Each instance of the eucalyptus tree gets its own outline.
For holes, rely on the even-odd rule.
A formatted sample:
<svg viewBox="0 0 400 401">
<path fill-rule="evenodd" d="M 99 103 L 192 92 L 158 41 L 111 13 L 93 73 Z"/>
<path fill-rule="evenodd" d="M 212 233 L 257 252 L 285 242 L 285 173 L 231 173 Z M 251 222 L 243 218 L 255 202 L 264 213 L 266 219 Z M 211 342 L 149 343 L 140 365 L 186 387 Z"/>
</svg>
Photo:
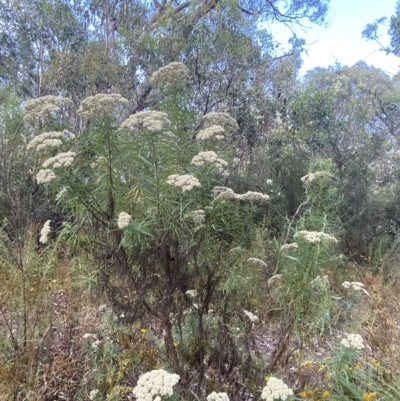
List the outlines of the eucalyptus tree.
<svg viewBox="0 0 400 401">
<path fill-rule="evenodd" d="M 3 85 L 10 85 L 12 89 L 29 98 L 42 96 L 43 92 L 43 75 L 47 68 L 47 62 L 52 55 L 58 52 L 70 52 L 79 48 L 86 40 L 86 33 L 84 28 L 80 23 L 67 2 L 59 1 L 36 0 L 32 1 L 16 0 L 0 2 L 0 24 L 2 33 L 0 37 L 0 78 Z"/>
<path fill-rule="evenodd" d="M 398 0 L 395 7 L 394 13 L 389 19 L 384 16 L 376 19 L 375 21 L 368 24 L 366 26 L 362 33 L 364 38 L 375 42 L 379 44 L 381 48 L 381 50 L 387 53 L 391 53 L 397 56 L 400 56 L 400 3 Z M 382 42 L 380 31 L 382 27 L 387 29 L 387 32 L 391 38 L 389 43 Z"/>
<path fill-rule="evenodd" d="M 351 67 L 333 67 L 326 69 L 318 68 L 310 72 L 306 77 L 302 88 L 297 95 L 292 105 L 291 121 L 293 125 L 294 134 L 302 143 L 301 147 L 311 161 L 326 157 L 334 162 L 338 188 L 342 198 L 338 212 L 338 216 L 346 233 L 344 240 L 349 254 L 357 255 L 368 252 L 368 247 L 377 235 L 376 227 L 385 225 L 387 221 L 382 213 L 384 206 L 381 198 L 373 195 L 393 178 L 383 178 L 382 166 L 398 148 L 398 109 L 399 93 L 397 81 L 380 70 L 361 62 Z"/>
<path fill-rule="evenodd" d="M 11 78 L 10 73 L 14 70 L 14 78 L 23 82 L 22 89 L 27 96 L 34 97 L 48 93 L 62 92 L 83 98 L 94 92 L 119 91 L 133 101 L 132 110 L 146 107 L 151 89 L 149 85 L 144 85 L 151 73 L 166 63 L 173 61 L 183 61 L 196 72 L 197 81 L 192 84 L 207 86 L 207 74 L 215 78 L 208 86 L 215 86 L 233 98 L 238 90 L 235 86 L 246 85 L 255 74 L 254 65 L 274 56 L 272 49 L 274 45 L 270 36 L 260 33 L 258 27 L 260 22 L 277 21 L 287 24 L 303 23 L 305 19 L 312 23 L 323 23 L 327 10 L 328 0 L 307 0 L 286 2 L 274 1 L 232 1 L 159 1 L 93 0 L 87 1 L 39 0 L 25 3 L 16 0 L 1 4 L 0 20 L 3 29 L 1 58 L 5 82 Z M 68 85 L 68 78 L 74 78 L 74 85 Z M 208 97 L 209 88 L 201 96 Z M 244 75 L 247 68 L 253 71 Z M 43 79 L 43 73 L 50 71 Z M 90 62 L 93 57 L 98 62 Z M 64 66 L 68 72 L 63 74 Z M 102 68 L 104 77 L 99 73 Z"/>
</svg>

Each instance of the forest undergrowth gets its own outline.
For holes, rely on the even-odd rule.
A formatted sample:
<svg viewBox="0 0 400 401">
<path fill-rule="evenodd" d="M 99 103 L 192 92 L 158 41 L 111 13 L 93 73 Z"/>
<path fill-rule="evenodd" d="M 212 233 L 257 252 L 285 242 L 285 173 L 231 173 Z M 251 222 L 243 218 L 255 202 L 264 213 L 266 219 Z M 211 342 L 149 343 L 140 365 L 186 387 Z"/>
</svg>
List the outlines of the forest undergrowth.
<svg viewBox="0 0 400 401">
<path fill-rule="evenodd" d="M 385 284 L 380 274 L 365 273 L 366 266 L 346 263 L 340 266 L 327 266 L 323 269 L 324 287 L 330 297 L 322 304 L 313 305 L 320 311 L 304 318 L 301 313 L 294 329 L 279 296 L 284 284 L 274 280 L 275 276 L 268 278 L 265 269 L 252 264 L 240 272 L 251 277 L 253 290 L 247 302 L 251 311 L 241 310 L 228 323 L 234 334 L 239 353 L 247 346 L 248 357 L 240 362 L 246 364 L 245 375 L 237 365 L 229 372 L 228 362 L 219 370 L 209 359 L 204 370 L 204 382 L 200 390 L 189 385 L 189 399 L 201 399 L 214 391 L 228 393 L 232 399 L 261 399 L 261 393 L 271 377 L 279 378 L 293 390 L 293 396 L 287 399 L 321 400 L 396 400 L 399 395 L 400 341 L 399 328 L 400 320 L 398 277 Z M 2 359 L 0 398 L 5 400 L 18 399 L 41 400 L 134 400 L 132 391 L 143 373 L 162 369 L 173 373 L 172 365 L 163 338 L 163 328 L 158 319 L 148 316 L 134 322 L 127 320 L 123 313 L 116 313 L 96 282 L 97 266 L 77 256 L 71 259 L 58 252 L 36 252 L 32 235 L 26 243 L 23 254 L 28 274 L 22 274 L 19 270 L 2 267 L 1 332 Z M 189 331 L 181 335 L 175 334 L 174 346 L 190 374 L 196 376 L 199 362 L 193 333 Z M 361 348 L 352 348 L 342 344 L 348 333 L 360 334 Z M 223 325 L 210 309 L 203 319 L 210 328 Z M 362 283 L 364 291 L 343 288 L 342 283 L 349 280 Z M 178 381 L 174 389 L 174 395 L 165 399 L 186 399 Z M 193 329 L 189 311 L 185 324 Z M 267 398 L 267 400 L 286 399 L 282 397 Z M 285 302 L 292 297 L 287 292 Z M 211 336 L 204 341 L 213 342 Z"/>
</svg>

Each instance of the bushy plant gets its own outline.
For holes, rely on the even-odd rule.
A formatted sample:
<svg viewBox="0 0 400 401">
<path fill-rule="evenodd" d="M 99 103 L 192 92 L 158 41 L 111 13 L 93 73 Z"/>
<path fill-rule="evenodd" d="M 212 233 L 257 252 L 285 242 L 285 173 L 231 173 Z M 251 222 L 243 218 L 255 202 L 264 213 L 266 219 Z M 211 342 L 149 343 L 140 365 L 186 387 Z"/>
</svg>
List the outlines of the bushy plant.
<svg viewBox="0 0 400 401">
<path fill-rule="evenodd" d="M 87 278 L 81 277 L 80 282 L 105 291 L 115 313 L 122 323 L 146 322 L 149 318 L 155 320 L 163 333 L 163 345 L 158 344 L 160 360 L 169 365 L 181 378 L 180 384 L 186 394 L 192 386 L 198 391 L 217 382 L 232 382 L 240 376 L 244 385 L 247 376 L 251 377 L 252 355 L 250 348 L 252 323 L 243 311 L 251 306 L 255 272 L 245 265 L 243 253 L 231 250 L 239 245 L 251 250 L 257 224 L 257 210 L 268 202 L 269 196 L 259 192 L 236 193 L 221 182 L 230 164 L 223 158 L 232 152 L 232 134 L 239 128 L 234 119 L 226 113 L 208 113 L 200 120 L 189 110 L 180 68 L 186 67 L 176 62 L 167 75 L 168 97 L 157 109 L 135 113 L 123 121 L 120 117 L 126 100 L 117 95 L 98 95 L 85 99 L 77 111 L 83 129 L 67 138 L 58 131 L 46 134 L 39 133 L 30 142 L 29 149 L 35 147 L 41 159 L 34 171 L 38 185 L 45 187 L 52 202 L 63 211 L 65 222 L 58 228 L 50 218 L 44 222 L 39 241 L 44 248 L 51 236 L 58 236 L 57 247 L 61 250 L 66 244 L 75 248 L 82 243 L 94 258 L 97 271 Z M 102 365 L 114 366 L 105 360 L 108 347 L 99 345 Z M 121 361 L 122 350 L 113 346 L 115 357 Z M 215 376 L 206 378 L 206 370 L 215 370 Z M 242 286 L 249 286 L 249 292 L 244 294 Z M 103 372 L 107 378 L 114 377 L 110 372 Z M 119 381 L 111 380 L 109 389 Z"/>
</svg>

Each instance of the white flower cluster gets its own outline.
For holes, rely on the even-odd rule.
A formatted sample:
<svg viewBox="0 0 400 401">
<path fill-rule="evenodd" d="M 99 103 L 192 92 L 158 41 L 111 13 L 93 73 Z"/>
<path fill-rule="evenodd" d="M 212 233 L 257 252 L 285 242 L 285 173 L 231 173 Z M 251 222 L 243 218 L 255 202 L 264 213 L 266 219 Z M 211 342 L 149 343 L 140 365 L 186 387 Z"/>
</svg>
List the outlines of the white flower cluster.
<svg viewBox="0 0 400 401">
<path fill-rule="evenodd" d="M 345 337 L 345 338 L 342 339 L 340 343 L 345 347 L 348 348 L 353 348 L 359 350 L 361 350 L 365 348 L 364 342 L 362 336 L 358 334 L 344 333 Z"/>
<path fill-rule="evenodd" d="M 318 171 L 314 173 L 310 173 L 305 176 L 304 175 L 301 179 L 301 181 L 307 185 L 308 185 L 317 180 L 325 176 L 326 176 L 326 172 L 322 171 Z"/>
<path fill-rule="evenodd" d="M 85 339 L 92 339 L 97 340 L 97 336 L 94 334 L 89 333 L 85 333 L 82 338 Z"/>
<path fill-rule="evenodd" d="M 201 187 L 201 185 L 198 179 L 192 175 L 188 174 L 181 175 L 177 174 L 173 174 L 175 175 L 170 175 L 168 178 L 167 183 L 174 186 L 178 188 L 182 188 L 183 192 L 192 190 L 195 187 Z"/>
<path fill-rule="evenodd" d="M 249 311 L 245 310 L 243 310 L 244 315 L 253 323 L 254 323 L 260 320 L 259 319 L 256 315 L 255 315 Z"/>
<path fill-rule="evenodd" d="M 97 396 L 99 392 L 99 390 L 97 389 L 93 389 L 95 390 L 91 390 L 88 396 L 89 400 L 94 401 Z"/>
<path fill-rule="evenodd" d="M 198 296 L 198 292 L 195 290 L 187 290 L 185 294 L 190 298 L 196 298 Z"/>
<path fill-rule="evenodd" d="M 218 112 L 211 112 L 203 116 L 203 120 L 205 127 L 216 126 L 220 126 L 227 132 L 232 133 L 238 131 L 239 127 L 235 119 L 232 118 L 228 113 Z"/>
<path fill-rule="evenodd" d="M 236 199 L 245 201 L 254 202 L 264 202 L 269 200 L 270 199 L 269 195 L 258 192 L 249 191 L 244 194 L 239 195 L 239 194 L 236 195 Z"/>
<path fill-rule="evenodd" d="M 213 196 L 215 200 L 225 201 L 226 200 L 231 200 L 236 199 L 236 195 L 237 195 L 232 189 L 225 187 L 218 186 L 213 188 L 212 192 L 212 196 Z"/>
<path fill-rule="evenodd" d="M 51 227 L 50 226 L 51 220 L 47 220 L 44 225 L 40 233 L 41 235 L 39 241 L 40 243 L 45 244 L 48 242 L 48 236 L 51 231 Z"/>
<path fill-rule="evenodd" d="M 279 400 L 284 401 L 288 399 L 289 397 L 293 395 L 293 392 L 283 381 L 273 377 L 270 377 L 268 381 L 267 386 L 264 387 L 261 395 L 261 399 L 268 401 L 274 401 Z"/>
<path fill-rule="evenodd" d="M 267 264 L 261 260 L 256 258 L 249 258 L 248 257 L 247 262 L 258 265 L 263 267 L 267 267 Z"/>
<path fill-rule="evenodd" d="M 225 130 L 222 126 L 216 125 L 212 125 L 200 131 L 199 131 L 195 138 L 198 140 L 205 140 L 212 139 L 221 140 L 225 138 Z"/>
<path fill-rule="evenodd" d="M 68 106 L 72 105 L 72 101 L 70 99 L 49 95 L 29 100 L 25 102 L 24 107 L 25 111 L 24 120 L 29 123 L 33 123 L 39 121 L 43 121 L 44 119 L 52 114 L 57 113 L 63 105 Z"/>
<path fill-rule="evenodd" d="M 152 84 L 159 83 L 174 84 L 178 84 L 183 82 L 189 78 L 189 71 L 187 67 L 183 63 L 179 62 L 173 62 L 161 68 L 152 74 L 150 81 Z"/>
<path fill-rule="evenodd" d="M 272 287 L 275 283 L 281 281 L 282 277 L 283 277 L 282 274 L 277 274 L 273 276 L 268 280 L 268 286 Z"/>
<path fill-rule="evenodd" d="M 37 183 L 40 184 L 44 183 L 48 183 L 54 179 L 56 178 L 56 176 L 54 172 L 50 169 L 42 169 L 44 170 L 39 170 L 39 171 L 36 176 Z"/>
<path fill-rule="evenodd" d="M 83 119 L 98 118 L 111 117 L 115 118 L 119 116 L 123 106 L 128 104 L 128 100 L 124 98 L 119 94 L 96 94 L 98 95 L 86 97 L 81 103 L 79 108 L 76 113 Z"/>
<path fill-rule="evenodd" d="M 121 127 L 125 128 L 141 130 L 146 130 L 150 132 L 157 132 L 170 125 L 170 122 L 166 113 L 157 111 L 143 111 L 132 115 L 122 123 Z"/>
<path fill-rule="evenodd" d="M 62 144 L 61 137 L 62 139 L 63 135 L 61 132 L 47 132 L 36 136 L 28 143 L 27 148 L 28 150 L 33 148 L 37 151 L 46 150 L 44 149 L 51 148 L 57 148 L 61 146 Z"/>
<path fill-rule="evenodd" d="M 329 279 L 327 275 L 321 276 L 318 275 L 316 278 L 311 281 L 311 287 L 316 291 L 325 291 L 329 290 L 330 286 L 330 284 Z"/>
<path fill-rule="evenodd" d="M 335 237 L 332 236 L 323 232 L 311 231 L 302 230 L 302 231 L 297 232 L 294 237 L 303 237 L 307 242 L 312 243 L 320 243 L 323 241 L 332 242 L 337 243 L 338 242 Z"/>
<path fill-rule="evenodd" d="M 364 285 L 363 283 L 359 282 L 353 282 L 345 281 L 340 285 L 346 289 L 350 289 L 356 291 L 362 292 L 367 295 L 369 296 L 369 293 L 365 290 Z"/>
<path fill-rule="evenodd" d="M 201 209 L 190 212 L 188 215 L 185 215 L 185 218 L 188 218 L 193 220 L 196 225 L 200 225 L 204 223 L 205 221 L 205 211 Z"/>
<path fill-rule="evenodd" d="M 298 244 L 295 242 L 291 243 L 287 243 L 281 246 L 280 251 L 283 252 L 288 252 L 293 251 L 297 249 L 298 249 Z"/>
<path fill-rule="evenodd" d="M 180 380 L 180 376 L 176 374 L 171 374 L 162 369 L 154 370 L 141 375 L 136 386 L 133 390 L 133 394 L 136 398 L 137 401 L 161 401 L 161 397 L 165 395 L 171 396 L 173 393 L 173 387 Z"/>
<path fill-rule="evenodd" d="M 131 215 L 125 212 L 121 212 L 118 217 L 118 219 L 117 224 L 120 229 L 122 229 L 128 226 L 131 220 Z"/>
<path fill-rule="evenodd" d="M 219 158 L 216 152 L 212 151 L 202 151 L 192 158 L 191 164 L 192 164 L 196 166 L 212 166 L 216 168 L 221 172 L 223 171 L 224 167 L 225 167 L 229 164 L 224 160 Z"/>
<path fill-rule="evenodd" d="M 219 393 L 213 392 L 207 396 L 207 401 L 230 401 L 228 395 L 225 393 Z"/>
<path fill-rule="evenodd" d="M 224 187 L 214 187 L 212 193 L 214 199 L 219 201 L 232 200 L 247 201 L 252 203 L 255 202 L 264 202 L 270 199 L 269 195 L 258 192 L 249 191 L 244 194 L 236 194 L 232 189 Z"/>
<path fill-rule="evenodd" d="M 77 153 L 73 152 L 69 151 L 70 152 L 66 152 L 60 153 L 55 156 L 48 159 L 43 163 L 43 167 L 47 168 L 52 166 L 53 168 L 62 167 L 69 167 L 72 163 L 76 154 Z"/>
</svg>

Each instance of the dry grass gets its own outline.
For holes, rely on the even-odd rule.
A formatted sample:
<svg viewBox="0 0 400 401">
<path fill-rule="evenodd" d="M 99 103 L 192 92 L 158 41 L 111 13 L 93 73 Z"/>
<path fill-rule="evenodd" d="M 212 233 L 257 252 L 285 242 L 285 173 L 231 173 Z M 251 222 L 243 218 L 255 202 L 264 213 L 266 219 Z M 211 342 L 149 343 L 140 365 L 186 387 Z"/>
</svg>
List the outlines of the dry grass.
<svg viewBox="0 0 400 401">
<path fill-rule="evenodd" d="M 108 309 L 104 310 L 105 300 L 100 297 L 92 297 L 77 287 L 74 267 L 70 261 L 63 260 L 56 262 L 51 272 L 42 277 L 36 274 L 26 277 L 24 298 L 21 291 L 21 277 L 18 271 L 0 269 L 0 279 L 3 284 L 1 299 L 1 331 L 3 354 L 0 372 L 0 400 L 84 400 L 91 389 L 99 388 L 107 394 L 118 393 L 117 399 L 129 399 L 123 395 L 133 386 L 140 372 L 161 367 L 164 359 L 155 345 L 161 341 L 158 331 L 151 332 L 152 322 L 148 321 L 145 328 L 139 326 L 125 325 Z M 358 332 L 365 338 L 367 346 L 364 354 L 365 362 L 375 361 L 396 376 L 400 371 L 400 290 L 399 279 L 387 284 L 381 277 L 368 274 L 361 278 L 370 295 L 353 298 L 351 310 L 345 310 L 333 305 L 331 324 L 318 336 L 309 336 L 306 326 L 299 325 L 295 334 L 284 344 L 285 348 L 273 373 L 285 379 L 299 395 L 309 394 L 308 399 L 317 399 L 330 387 L 325 364 L 344 331 Z M 265 286 L 265 292 L 258 295 L 254 301 L 255 309 L 262 322 L 255 327 L 253 348 L 256 355 L 265 361 L 271 360 L 284 333 L 285 324 L 279 312 L 279 302 L 274 291 Z M 116 344 L 122 352 L 115 355 L 115 360 L 108 366 L 96 365 L 96 357 L 105 364 L 106 352 L 97 356 L 88 349 L 83 337 L 85 333 L 96 334 L 101 341 L 107 338 Z M 341 292 L 340 282 L 344 277 L 357 276 L 360 272 L 350 267 L 343 273 L 337 274 L 329 273 L 335 292 Z M 27 342 L 23 342 L 23 326 L 22 322 L 24 301 L 28 307 L 26 323 Z M 16 339 L 14 348 L 12 336 Z"/>
</svg>

